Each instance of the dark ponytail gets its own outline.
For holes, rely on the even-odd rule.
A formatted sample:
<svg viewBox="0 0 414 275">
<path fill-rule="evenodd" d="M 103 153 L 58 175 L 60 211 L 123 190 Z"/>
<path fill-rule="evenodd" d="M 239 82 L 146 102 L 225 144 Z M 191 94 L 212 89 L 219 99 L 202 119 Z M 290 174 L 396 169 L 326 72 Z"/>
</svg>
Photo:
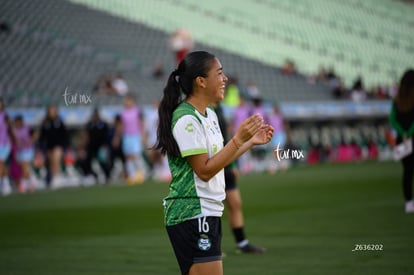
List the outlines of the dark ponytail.
<svg viewBox="0 0 414 275">
<path fill-rule="evenodd" d="M 178 73 L 175 69 L 170 75 L 166 86 L 164 89 L 164 95 L 160 103 L 158 111 L 159 117 L 159 123 L 157 131 L 157 143 L 155 148 L 160 150 L 162 154 L 171 154 L 176 156 L 179 155 L 179 151 L 177 143 L 176 143 L 171 130 L 171 124 L 173 112 L 177 106 L 182 102 L 181 95 L 178 80 L 177 82 Z"/>
<path fill-rule="evenodd" d="M 194 79 L 199 76 L 206 77 L 215 57 L 214 55 L 204 51 L 196 51 L 188 54 L 180 63 L 177 69 L 172 72 L 169 77 L 166 85 L 164 89 L 164 94 L 159 106 L 158 112 L 159 116 L 159 123 L 157 131 L 157 143 L 154 148 L 160 150 L 162 154 L 166 154 L 177 157 L 181 155 L 176 141 L 173 135 L 171 126 L 173 113 L 179 104 L 183 101 L 182 94 L 186 97 L 190 96 L 193 91 L 193 87 Z"/>
</svg>

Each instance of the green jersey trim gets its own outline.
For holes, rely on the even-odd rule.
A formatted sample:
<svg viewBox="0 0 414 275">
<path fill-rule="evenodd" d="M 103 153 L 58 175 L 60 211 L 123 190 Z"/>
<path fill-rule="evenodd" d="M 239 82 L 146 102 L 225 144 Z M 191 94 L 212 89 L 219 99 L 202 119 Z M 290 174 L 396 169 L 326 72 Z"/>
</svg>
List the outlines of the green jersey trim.
<svg viewBox="0 0 414 275">
<path fill-rule="evenodd" d="M 175 125 L 179 118 L 186 115 L 191 115 L 195 117 L 201 125 L 202 123 L 202 122 L 195 112 L 196 111 L 195 107 L 190 104 L 186 102 L 182 102 L 175 110 L 173 113 L 172 120 L 171 129 L 173 129 Z"/>
<path fill-rule="evenodd" d="M 208 150 L 205 148 L 200 148 L 198 149 L 194 149 L 182 151 L 181 154 L 182 157 L 188 157 L 186 156 L 201 154 L 208 153 Z"/>
</svg>

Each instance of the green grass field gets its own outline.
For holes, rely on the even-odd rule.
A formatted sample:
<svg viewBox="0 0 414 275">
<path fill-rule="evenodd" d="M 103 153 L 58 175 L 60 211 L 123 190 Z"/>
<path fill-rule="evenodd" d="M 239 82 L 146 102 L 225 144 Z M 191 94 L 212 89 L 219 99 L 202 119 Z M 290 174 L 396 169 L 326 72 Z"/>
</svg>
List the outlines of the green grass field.
<svg viewBox="0 0 414 275">
<path fill-rule="evenodd" d="M 326 165 L 293 168 L 286 172 L 273 175 L 252 175 L 241 177 L 239 184 L 243 196 L 247 235 L 252 243 L 265 246 L 267 250 L 264 255 L 241 255 L 236 253 L 233 238 L 224 215 L 223 223 L 224 274 L 414 274 L 414 214 L 404 214 L 400 179 L 401 167 L 399 163 L 390 162 L 378 163 L 365 163 Z M 179 274 L 179 269 L 164 228 L 161 203 L 168 190 L 168 185 L 164 183 L 148 182 L 139 186 L 114 185 L 41 192 L 0 198 L 0 274 Z M 381 251 L 352 251 L 356 244 L 375 244 L 383 246 Z"/>
</svg>

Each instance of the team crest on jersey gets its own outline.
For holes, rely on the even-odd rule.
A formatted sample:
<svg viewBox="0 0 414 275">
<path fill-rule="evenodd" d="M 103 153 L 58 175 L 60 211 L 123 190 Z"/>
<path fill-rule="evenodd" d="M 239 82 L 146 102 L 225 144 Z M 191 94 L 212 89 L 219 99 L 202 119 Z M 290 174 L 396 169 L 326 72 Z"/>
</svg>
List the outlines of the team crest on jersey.
<svg viewBox="0 0 414 275">
<path fill-rule="evenodd" d="M 206 251 L 210 249 L 211 247 L 211 242 L 207 235 L 203 234 L 201 235 L 200 236 L 200 237 L 198 241 L 198 246 L 200 250 Z"/>
</svg>

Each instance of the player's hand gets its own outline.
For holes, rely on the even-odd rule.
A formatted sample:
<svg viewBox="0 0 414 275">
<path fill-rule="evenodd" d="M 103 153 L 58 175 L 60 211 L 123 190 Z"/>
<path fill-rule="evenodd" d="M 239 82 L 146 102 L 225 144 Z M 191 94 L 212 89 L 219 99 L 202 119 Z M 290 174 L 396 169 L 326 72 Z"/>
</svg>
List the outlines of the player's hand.
<svg viewBox="0 0 414 275">
<path fill-rule="evenodd" d="M 267 124 L 263 125 L 260 128 L 252 138 L 251 140 L 254 145 L 257 145 L 266 144 L 271 140 L 273 136 L 274 128 L 271 126 Z"/>
<path fill-rule="evenodd" d="M 261 127 L 263 122 L 263 117 L 258 114 L 249 117 L 242 122 L 237 131 L 234 137 L 235 141 L 240 145 L 251 139 L 257 132 Z"/>
</svg>

